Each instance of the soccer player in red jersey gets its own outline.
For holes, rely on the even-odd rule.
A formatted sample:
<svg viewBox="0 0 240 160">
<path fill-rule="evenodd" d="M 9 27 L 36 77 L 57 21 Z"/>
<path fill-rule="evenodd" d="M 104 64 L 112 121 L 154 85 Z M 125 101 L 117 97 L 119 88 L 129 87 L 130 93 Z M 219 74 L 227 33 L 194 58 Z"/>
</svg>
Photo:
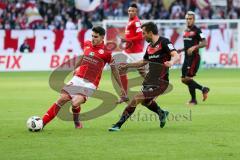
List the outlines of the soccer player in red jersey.
<svg viewBox="0 0 240 160">
<path fill-rule="evenodd" d="M 125 39 L 122 39 L 122 41 L 127 43 L 125 50 L 123 52 L 124 55 L 126 55 L 128 63 L 129 62 L 136 62 L 143 59 L 144 53 L 143 51 L 144 47 L 144 41 L 142 33 L 141 24 L 141 23 L 138 17 L 137 16 L 138 9 L 137 4 L 133 3 L 129 6 L 128 11 L 129 20 L 128 23 L 125 29 Z M 121 81 L 125 90 L 126 94 L 127 93 L 128 87 L 128 79 L 126 73 L 121 73 Z M 145 76 L 144 67 L 139 67 L 141 68 L 138 68 L 139 73 L 144 77 Z M 121 103 L 126 100 L 124 97 L 121 97 L 120 101 L 119 99 L 119 103 Z"/>
<path fill-rule="evenodd" d="M 112 58 L 111 51 L 107 50 L 105 46 L 103 41 L 105 34 L 105 29 L 99 26 L 97 26 L 92 28 L 92 41 L 86 41 L 84 45 L 84 51 L 83 56 L 80 60 L 77 65 L 78 67 L 75 72 L 73 77 L 61 91 L 60 97 L 49 109 L 42 118 L 44 126 L 45 126 L 56 116 L 63 105 L 69 101 L 71 101 L 72 105 L 73 119 L 75 126 L 75 128 L 82 128 L 81 122 L 79 121 L 80 105 L 86 102 L 87 98 L 92 95 L 97 88 L 102 74 L 103 69 L 106 63 L 110 64 L 113 74 L 117 82 L 121 89 L 122 95 L 125 95 L 125 91 L 122 87 L 120 79 L 117 68 L 115 68 L 114 61 Z"/>
</svg>

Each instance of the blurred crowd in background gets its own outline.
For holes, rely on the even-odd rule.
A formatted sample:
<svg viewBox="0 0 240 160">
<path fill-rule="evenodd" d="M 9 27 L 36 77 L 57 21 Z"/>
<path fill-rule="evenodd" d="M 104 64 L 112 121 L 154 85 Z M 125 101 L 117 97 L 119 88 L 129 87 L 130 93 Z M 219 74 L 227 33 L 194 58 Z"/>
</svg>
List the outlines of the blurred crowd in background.
<svg viewBox="0 0 240 160">
<path fill-rule="evenodd" d="M 0 29 L 52 29 L 71 29 L 92 28 L 92 22 L 100 22 L 105 19 L 127 19 L 128 14 L 127 12 L 129 4 L 133 2 L 137 3 L 139 10 L 139 15 L 140 19 L 184 19 L 185 14 L 189 9 L 196 13 L 198 19 L 240 19 L 240 0 L 102 0 L 102 2 L 95 11 L 89 12 L 84 12 L 75 8 L 74 0 L 54 0 L 50 3 L 46 3 L 51 0 L 35 0 L 37 1 L 29 0 L 0 0 Z M 32 9 L 29 14 L 27 11 L 28 6 Z M 32 19 L 28 18 L 32 15 Z M 34 23 L 29 22 L 34 20 Z"/>
</svg>

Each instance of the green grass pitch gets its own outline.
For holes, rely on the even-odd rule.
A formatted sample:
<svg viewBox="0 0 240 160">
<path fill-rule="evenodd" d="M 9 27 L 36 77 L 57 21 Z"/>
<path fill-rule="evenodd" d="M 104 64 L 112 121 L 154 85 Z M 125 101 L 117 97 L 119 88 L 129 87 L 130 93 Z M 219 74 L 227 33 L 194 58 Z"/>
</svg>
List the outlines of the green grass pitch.
<svg viewBox="0 0 240 160">
<path fill-rule="evenodd" d="M 180 70 L 171 70 L 171 75 L 170 80 L 174 87 L 173 91 L 166 95 L 160 97 L 156 100 L 162 107 L 171 113 L 165 128 L 159 128 L 159 122 L 154 119 L 150 119 L 151 112 L 141 106 L 137 108 L 135 116 L 126 123 L 122 128 L 120 132 L 111 133 L 106 130 L 117 121 L 125 106 L 124 104 L 120 105 L 113 111 L 99 118 L 84 122 L 84 129 L 78 130 L 74 129 L 72 122 L 66 122 L 59 119 L 56 119 L 45 128 L 43 132 L 35 133 L 29 132 L 26 127 L 26 122 L 27 118 L 33 115 L 37 115 L 42 116 L 49 107 L 58 97 L 58 93 L 50 89 L 48 85 L 48 79 L 51 72 L 34 72 L 0 73 L 0 160 L 70 160 L 74 159 L 83 160 L 87 159 L 92 160 L 96 159 L 109 160 L 122 160 L 126 159 L 131 160 L 152 160 L 156 159 L 169 160 L 235 160 L 240 159 L 240 76 L 240 70 L 236 69 L 201 69 L 196 79 L 199 83 L 208 85 L 211 89 L 207 102 L 201 102 L 201 93 L 197 91 L 199 105 L 190 107 L 185 104 L 189 99 L 189 94 L 187 88 L 180 81 Z M 110 91 L 115 94 L 112 87 L 109 72 L 105 72 L 100 85 L 100 89 Z M 95 99 L 90 99 L 82 108 L 83 113 L 93 108 L 98 103 Z"/>
</svg>

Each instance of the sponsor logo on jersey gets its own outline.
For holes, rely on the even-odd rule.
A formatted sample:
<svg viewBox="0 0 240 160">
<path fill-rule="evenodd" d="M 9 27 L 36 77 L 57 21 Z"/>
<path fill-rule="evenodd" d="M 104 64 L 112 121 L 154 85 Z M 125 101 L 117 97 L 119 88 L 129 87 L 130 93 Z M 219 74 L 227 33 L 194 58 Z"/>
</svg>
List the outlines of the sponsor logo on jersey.
<svg viewBox="0 0 240 160">
<path fill-rule="evenodd" d="M 193 31 L 191 31 L 190 34 L 190 36 L 194 36 L 196 33 Z"/>
<path fill-rule="evenodd" d="M 155 59 L 160 57 L 160 55 L 149 55 L 149 59 Z"/>
<path fill-rule="evenodd" d="M 89 56 L 93 57 L 94 56 L 94 52 L 90 52 L 89 55 Z"/>
<path fill-rule="evenodd" d="M 102 49 L 98 50 L 99 55 L 100 54 L 103 54 L 105 52 L 103 51 L 105 50 Z"/>
<path fill-rule="evenodd" d="M 185 31 L 183 37 L 191 37 L 195 35 L 196 33 L 194 31 L 190 31 L 189 33 L 189 31 Z"/>
<path fill-rule="evenodd" d="M 191 41 L 193 39 L 189 37 L 185 37 L 182 39 Z"/>
<path fill-rule="evenodd" d="M 162 49 L 162 45 L 160 44 L 156 45 L 153 49 L 153 47 L 148 46 L 147 50 L 148 54 L 153 54 L 161 50 Z"/>
</svg>

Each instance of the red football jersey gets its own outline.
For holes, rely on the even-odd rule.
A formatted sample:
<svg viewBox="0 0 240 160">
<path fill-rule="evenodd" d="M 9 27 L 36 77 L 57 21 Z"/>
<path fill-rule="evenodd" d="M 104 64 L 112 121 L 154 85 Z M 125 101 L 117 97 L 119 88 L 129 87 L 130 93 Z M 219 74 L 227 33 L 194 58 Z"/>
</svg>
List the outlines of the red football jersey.
<svg viewBox="0 0 240 160">
<path fill-rule="evenodd" d="M 106 63 L 110 63 L 112 58 L 111 52 L 105 49 L 105 47 L 104 43 L 100 44 L 101 45 L 93 46 L 91 42 L 92 41 L 86 41 L 84 44 L 84 55 L 82 61 L 75 74 L 75 75 L 79 77 L 87 80 L 92 83 L 97 87 L 101 78 L 102 72 L 104 67 Z"/>
<path fill-rule="evenodd" d="M 131 42 L 132 44 L 133 45 L 129 48 L 125 49 L 125 52 L 128 53 L 136 53 L 143 52 L 144 44 L 143 36 L 142 34 L 141 23 L 138 17 L 136 15 L 133 19 L 129 19 L 129 21 L 125 29 L 125 38 L 126 40 Z"/>
</svg>

